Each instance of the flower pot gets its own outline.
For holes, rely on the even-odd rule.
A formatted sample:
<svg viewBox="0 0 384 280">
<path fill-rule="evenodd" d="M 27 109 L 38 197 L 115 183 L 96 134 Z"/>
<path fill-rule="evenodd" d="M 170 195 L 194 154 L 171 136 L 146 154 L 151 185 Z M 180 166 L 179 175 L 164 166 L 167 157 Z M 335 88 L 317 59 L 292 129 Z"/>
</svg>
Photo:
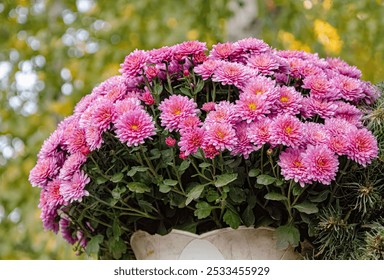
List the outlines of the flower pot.
<svg viewBox="0 0 384 280">
<path fill-rule="evenodd" d="M 265 227 L 254 228 L 240 227 L 237 229 L 225 228 L 212 231 L 199 235 L 184 231 L 178 230 L 172 230 L 169 234 L 162 236 L 157 234 L 153 235 L 143 231 L 138 231 L 133 234 L 131 238 L 131 245 L 137 259 L 144 260 L 163 260 L 167 259 L 174 260 L 180 259 L 181 260 L 205 260 L 209 259 L 224 260 L 248 259 L 251 260 L 288 260 L 300 259 L 300 254 L 296 253 L 292 247 L 281 249 L 276 249 L 276 240 L 273 228 Z"/>
</svg>

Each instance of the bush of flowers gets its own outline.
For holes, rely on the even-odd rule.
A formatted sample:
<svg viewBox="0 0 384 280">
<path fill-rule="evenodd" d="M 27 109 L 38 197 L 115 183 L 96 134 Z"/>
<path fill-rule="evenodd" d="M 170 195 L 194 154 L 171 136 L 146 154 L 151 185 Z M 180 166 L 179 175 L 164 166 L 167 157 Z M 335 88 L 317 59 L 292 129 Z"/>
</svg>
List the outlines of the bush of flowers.
<svg viewBox="0 0 384 280">
<path fill-rule="evenodd" d="M 72 115 L 64 119 L 43 145 L 29 179 L 32 185 L 41 187 L 40 208 L 44 228 L 61 234 L 80 253 L 96 254 L 101 259 L 133 258 L 129 243 L 131 234 L 139 229 L 154 233 L 165 234 L 174 228 L 200 233 L 223 227 L 256 226 L 265 225 L 276 227 L 277 247 L 298 246 L 300 241 L 311 238 L 310 219 L 333 198 L 335 187 L 353 164 L 365 168 L 379 155 L 376 137 L 363 124 L 363 118 L 380 93 L 371 83 L 361 80 L 361 71 L 338 58 L 321 58 L 316 54 L 299 51 L 276 50 L 257 38 L 247 38 L 234 42 L 217 43 L 209 52 L 205 43 L 197 41 L 189 41 L 148 51 L 136 50 L 129 54 L 121 65 L 120 75 L 112 77 L 97 86 L 77 104 Z"/>
</svg>

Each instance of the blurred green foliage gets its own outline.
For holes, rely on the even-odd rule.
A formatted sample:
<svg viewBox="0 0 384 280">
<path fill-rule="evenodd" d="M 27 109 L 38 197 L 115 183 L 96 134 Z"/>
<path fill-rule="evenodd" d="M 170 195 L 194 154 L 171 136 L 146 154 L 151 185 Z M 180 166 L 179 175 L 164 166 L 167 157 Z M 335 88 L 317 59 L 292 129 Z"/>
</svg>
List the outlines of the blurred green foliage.
<svg viewBox="0 0 384 280">
<path fill-rule="evenodd" d="M 245 4 L 246 0 L 177 0 L 118 0 L 112 1 L 90 0 L 2 0 L 0 4 L 0 259 L 65 259 L 78 258 L 61 238 L 43 230 L 39 217 L 40 212 L 38 208 L 39 190 L 31 187 L 28 181 L 28 175 L 36 160 L 36 155 L 42 144 L 63 117 L 69 115 L 77 101 L 97 84 L 109 77 L 118 74 L 119 65 L 127 54 L 136 48 L 149 49 L 175 44 L 185 40 L 207 41 L 208 46 L 227 40 L 226 25 L 231 15 L 228 2 Z M 362 70 L 364 79 L 376 82 L 384 80 L 384 16 L 384 2 L 380 0 L 347 1 L 339 0 L 298 0 L 294 1 L 272 0 L 261 1 L 255 0 L 258 9 L 251 22 L 250 33 L 238 32 L 237 36 L 254 36 L 264 40 L 273 47 L 281 49 L 301 49 L 318 53 L 322 56 L 338 56 Z"/>
</svg>

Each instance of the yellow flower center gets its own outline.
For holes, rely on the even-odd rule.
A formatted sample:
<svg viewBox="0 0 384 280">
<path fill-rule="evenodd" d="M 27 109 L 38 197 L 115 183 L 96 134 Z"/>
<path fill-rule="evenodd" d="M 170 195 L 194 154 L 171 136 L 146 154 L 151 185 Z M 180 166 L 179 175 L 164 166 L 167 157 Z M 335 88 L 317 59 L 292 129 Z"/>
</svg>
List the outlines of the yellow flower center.
<svg viewBox="0 0 384 280">
<path fill-rule="evenodd" d="M 289 134 L 292 132 L 292 128 L 289 126 L 288 125 L 285 129 L 285 131 L 288 135 Z"/>
<path fill-rule="evenodd" d="M 280 99 L 281 102 L 285 103 L 289 101 L 289 98 L 286 96 L 282 96 Z"/>
<path fill-rule="evenodd" d="M 302 167 L 302 163 L 300 161 L 296 160 L 293 162 L 293 165 L 296 167 Z"/>
<path fill-rule="evenodd" d="M 249 103 L 248 108 L 249 106 L 249 109 L 253 111 L 257 109 L 257 105 L 256 104 L 252 102 L 253 103 Z"/>
<path fill-rule="evenodd" d="M 173 114 L 176 115 L 180 115 L 181 111 L 180 109 L 176 108 L 175 110 L 174 108 Z"/>
<path fill-rule="evenodd" d="M 131 129 L 136 131 L 138 129 L 138 125 L 137 124 L 133 124 L 132 126 L 131 124 Z"/>
</svg>

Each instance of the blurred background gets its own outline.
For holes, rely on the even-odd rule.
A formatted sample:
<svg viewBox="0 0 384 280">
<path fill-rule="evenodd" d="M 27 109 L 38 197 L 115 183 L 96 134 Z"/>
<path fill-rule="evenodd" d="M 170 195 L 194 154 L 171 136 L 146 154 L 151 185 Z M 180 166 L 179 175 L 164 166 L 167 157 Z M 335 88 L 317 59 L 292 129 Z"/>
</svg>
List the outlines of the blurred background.
<svg viewBox="0 0 384 280">
<path fill-rule="evenodd" d="M 58 236 L 43 230 L 39 215 L 39 190 L 30 186 L 28 176 L 43 142 L 55 129 L 58 122 L 72 113 L 74 105 L 97 84 L 118 73 L 119 65 L 127 54 L 135 49 L 151 49 L 179 43 L 186 40 L 206 41 L 209 47 L 219 42 L 232 41 L 251 36 L 262 39 L 276 49 L 295 49 L 318 53 L 320 57 L 330 56 L 338 57 L 359 68 L 363 74 L 363 79 L 376 83 L 384 81 L 384 0 L 358 0 L 354 1 L 334 0 L 296 0 L 290 1 L 268 0 L 139 0 L 135 1 L 125 0 L 106 1 L 96 0 L 0 0 L 0 259 L 85 259 L 75 255 L 71 247 Z"/>
</svg>

